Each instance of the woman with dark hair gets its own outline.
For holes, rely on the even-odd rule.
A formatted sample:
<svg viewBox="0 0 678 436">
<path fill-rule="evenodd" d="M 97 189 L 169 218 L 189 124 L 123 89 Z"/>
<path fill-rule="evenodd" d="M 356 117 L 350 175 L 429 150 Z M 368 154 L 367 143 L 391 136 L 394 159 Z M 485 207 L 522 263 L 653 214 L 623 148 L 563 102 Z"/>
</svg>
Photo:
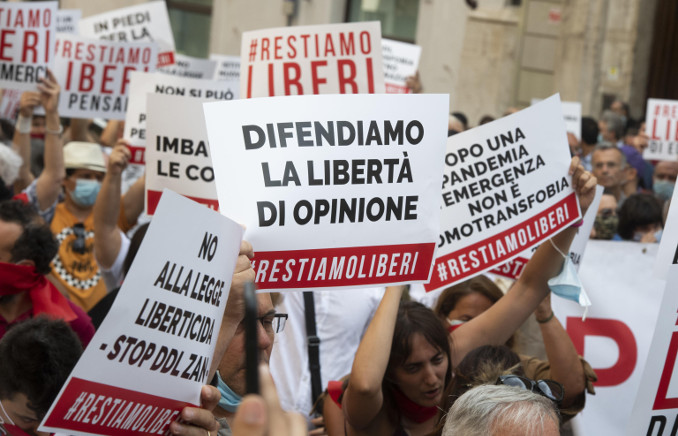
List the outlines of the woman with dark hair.
<svg viewBox="0 0 678 436">
<path fill-rule="evenodd" d="M 630 196 L 625 200 L 618 212 L 618 220 L 617 235 L 613 240 L 624 240 L 649 243 L 654 242 L 659 242 L 663 228 L 663 219 L 661 203 L 652 195 L 642 193 L 638 193 Z"/>
<path fill-rule="evenodd" d="M 388 288 L 362 340 L 355 357 L 347 389 L 343 397 L 343 409 L 346 420 L 347 435 L 423 435 L 431 433 L 449 407 L 450 400 L 442 395 L 450 382 L 452 368 L 456 367 L 469 351 L 486 344 L 502 345 L 533 311 L 548 293 L 547 280 L 562 271 L 563 258 L 552 244 L 546 243 L 540 246 L 511 291 L 489 309 L 449 334 L 432 311 L 417 303 L 400 303 L 403 287 Z M 569 172 L 572 176 L 572 185 L 578 194 L 583 212 L 589 207 L 595 191 L 596 179 L 581 166 L 574 157 Z M 552 243 L 562 251 L 567 251 L 578 228 L 568 228 L 552 238 Z"/>
<path fill-rule="evenodd" d="M 440 294 L 433 310 L 440 319 L 447 320 L 450 325 L 450 331 L 457 327 L 463 323 L 469 321 L 486 310 L 499 300 L 504 294 L 490 279 L 485 276 L 481 275 L 457 284 L 447 288 Z"/>
</svg>

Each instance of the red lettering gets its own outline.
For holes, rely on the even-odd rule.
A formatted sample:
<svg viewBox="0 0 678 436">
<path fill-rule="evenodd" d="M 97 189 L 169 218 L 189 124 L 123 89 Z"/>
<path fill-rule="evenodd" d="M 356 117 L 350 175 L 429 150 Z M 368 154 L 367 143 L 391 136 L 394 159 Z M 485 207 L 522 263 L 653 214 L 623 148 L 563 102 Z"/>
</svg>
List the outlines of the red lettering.
<svg viewBox="0 0 678 436">
<path fill-rule="evenodd" d="M 340 42 L 340 54 L 343 56 L 351 56 L 355 54 L 354 35 L 352 31 L 344 35 L 344 32 L 340 32 L 339 36 Z"/>
<path fill-rule="evenodd" d="M 666 128 L 665 132 L 666 140 L 669 140 L 670 138 L 670 127 L 671 121 L 672 120 L 668 119 L 666 121 Z"/>
<path fill-rule="evenodd" d="M 278 36 L 274 38 L 274 59 L 278 60 L 282 59 L 280 52 L 282 49 L 281 43 L 282 41 L 282 36 Z"/>
<path fill-rule="evenodd" d="M 21 61 L 23 63 L 29 62 L 34 63 L 38 63 L 37 56 L 37 52 L 38 36 L 37 32 L 33 31 L 25 31 L 23 41 L 23 51 Z M 27 60 L 29 51 L 32 53 L 32 60 Z"/>
<path fill-rule="evenodd" d="M 68 63 L 66 80 L 65 89 L 65 90 L 70 91 L 71 87 L 73 63 L 74 62 L 70 61 Z"/>
<path fill-rule="evenodd" d="M 326 58 L 330 52 L 332 56 L 336 56 L 336 54 L 332 40 L 332 39 L 329 33 L 325 41 L 325 51 L 324 55 Z"/>
<path fill-rule="evenodd" d="M 339 90 L 341 94 L 346 94 L 346 85 L 350 86 L 351 89 L 350 94 L 358 94 L 358 87 L 355 81 L 356 73 L 356 67 L 354 62 L 348 58 L 344 60 L 337 60 L 338 68 Z M 346 68 L 344 67 L 348 67 L 348 74 L 346 74 Z"/>
<path fill-rule="evenodd" d="M 368 87 L 368 92 L 369 94 L 373 94 L 375 92 L 374 87 L 374 76 L 373 71 L 372 60 L 371 58 L 367 58 L 365 59 L 366 63 L 367 77 Z"/>
<path fill-rule="evenodd" d="M 304 57 L 308 57 L 308 52 L 307 41 L 310 36 L 309 34 L 304 34 L 300 36 L 303 40 L 304 42 Z"/>
<path fill-rule="evenodd" d="M 274 76 L 273 71 L 274 73 L 273 64 L 269 62 L 268 67 L 268 78 L 269 92 L 269 96 L 273 96 L 275 95 L 274 86 Z"/>
<path fill-rule="evenodd" d="M 572 317 L 567 317 L 567 331 L 578 353 L 585 356 L 584 341 L 586 336 L 600 336 L 610 338 L 616 342 L 619 352 L 619 356 L 617 362 L 609 368 L 594 369 L 598 377 L 597 386 L 616 386 L 626 381 L 632 374 L 637 362 L 637 345 L 633 333 L 627 325 L 621 321 L 610 319 L 589 318 L 584 323 L 580 318 Z"/>
<path fill-rule="evenodd" d="M 131 66 L 125 66 L 123 72 L 123 79 L 121 87 L 121 94 L 124 95 L 126 94 L 126 88 L 130 80 L 129 75 L 132 71 L 136 71 L 136 68 Z"/>
<path fill-rule="evenodd" d="M 28 13 L 28 22 L 27 27 L 39 27 L 40 25 L 40 10 L 29 10 Z"/>
<path fill-rule="evenodd" d="M 289 49 L 287 53 L 287 57 L 291 59 L 295 59 L 297 52 L 295 46 L 296 38 L 294 35 L 290 35 L 287 40 Z"/>
<path fill-rule="evenodd" d="M 284 87 L 285 91 L 285 95 L 292 95 L 291 90 L 292 86 L 295 86 L 297 91 L 295 95 L 304 95 L 302 86 L 300 82 L 301 72 L 301 68 L 297 63 L 291 62 L 284 62 L 283 65 Z M 294 70 L 294 77 L 290 74 Z"/>
<path fill-rule="evenodd" d="M 262 38 L 261 41 L 261 60 L 269 60 L 270 58 L 269 50 L 270 42 L 268 38 Z"/>
<path fill-rule="evenodd" d="M 671 409 L 678 408 L 678 397 L 667 398 L 668 389 L 671 381 L 678 351 L 678 332 L 674 332 L 671 337 L 663 370 L 661 376 L 655 399 L 653 406 L 653 410 L 664 409 Z"/>
<path fill-rule="evenodd" d="M 247 89 L 246 98 L 251 98 L 252 78 L 253 66 L 249 64 L 248 68 L 247 79 Z"/>
<path fill-rule="evenodd" d="M 69 58 L 71 57 L 71 54 L 72 42 L 68 40 L 65 40 L 63 46 L 63 50 L 62 57 Z"/>
<path fill-rule="evenodd" d="M 313 90 L 313 94 L 320 94 L 319 89 L 319 85 L 327 83 L 326 78 L 318 76 L 318 68 L 322 66 L 327 66 L 327 61 L 324 60 L 320 61 L 312 61 L 311 64 L 312 82 Z"/>
<path fill-rule="evenodd" d="M 80 76 L 80 80 L 78 86 L 78 92 L 90 92 L 93 88 L 94 82 L 93 78 L 96 71 L 94 64 L 84 63 L 81 66 Z"/>
<path fill-rule="evenodd" d="M 370 53 L 371 53 L 371 40 L 369 32 L 365 31 L 364 31 L 360 33 L 360 48 L 362 53 L 366 55 Z"/>
<path fill-rule="evenodd" d="M 5 55 L 5 50 L 13 48 L 13 44 L 7 41 L 7 35 L 15 35 L 15 30 L 6 29 L 2 29 L 0 32 L 0 60 L 7 61 L 12 61 L 12 58 Z"/>
<path fill-rule="evenodd" d="M 107 83 L 113 81 L 113 77 L 109 73 L 116 70 L 118 68 L 114 65 L 105 65 L 103 68 L 102 82 L 101 87 L 101 93 L 106 94 L 112 94 L 114 90 L 107 88 Z"/>
<path fill-rule="evenodd" d="M 657 135 L 657 118 L 653 119 L 652 126 L 651 139 L 657 140 L 660 139 Z"/>
<path fill-rule="evenodd" d="M 50 39 L 51 33 L 48 29 L 45 33 L 45 60 L 43 60 L 47 63 L 49 62 L 50 52 Z"/>
</svg>

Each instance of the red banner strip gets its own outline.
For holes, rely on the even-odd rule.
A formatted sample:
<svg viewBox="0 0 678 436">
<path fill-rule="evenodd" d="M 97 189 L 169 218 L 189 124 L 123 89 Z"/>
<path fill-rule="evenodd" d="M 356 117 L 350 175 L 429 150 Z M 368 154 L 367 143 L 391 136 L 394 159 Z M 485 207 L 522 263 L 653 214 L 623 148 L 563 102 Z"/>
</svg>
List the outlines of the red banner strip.
<svg viewBox="0 0 678 436">
<path fill-rule="evenodd" d="M 145 165 L 145 146 L 137 146 L 127 145 L 131 153 L 131 157 L 129 163 L 134 164 L 138 164 Z"/>
<path fill-rule="evenodd" d="M 299 289 L 344 286 L 380 285 L 391 283 L 427 280 L 435 249 L 435 243 L 332 248 L 305 250 L 256 252 L 253 263 L 256 274 L 256 282 L 259 289 Z"/>
<path fill-rule="evenodd" d="M 425 289 L 429 291 L 448 286 L 476 275 L 492 267 L 502 264 L 517 254 L 541 242 L 579 219 L 579 212 L 577 207 L 576 196 L 572 194 L 545 210 L 509 229 L 501 233 L 436 259 L 430 283 L 425 285 Z"/>
<path fill-rule="evenodd" d="M 73 377 L 69 382 L 51 413 L 43 424 L 48 427 L 112 436 L 128 436 L 146 434 L 164 434 L 171 422 L 175 420 L 182 409 L 187 406 L 195 406 L 188 403 L 81 379 Z"/>
<path fill-rule="evenodd" d="M 147 196 L 148 214 L 153 215 L 156 209 L 162 193 L 161 191 L 147 190 Z M 198 203 L 206 205 L 209 208 L 218 211 L 219 207 L 218 200 L 214 199 L 208 199 L 188 196 L 184 195 L 184 197 L 188 198 Z"/>
</svg>

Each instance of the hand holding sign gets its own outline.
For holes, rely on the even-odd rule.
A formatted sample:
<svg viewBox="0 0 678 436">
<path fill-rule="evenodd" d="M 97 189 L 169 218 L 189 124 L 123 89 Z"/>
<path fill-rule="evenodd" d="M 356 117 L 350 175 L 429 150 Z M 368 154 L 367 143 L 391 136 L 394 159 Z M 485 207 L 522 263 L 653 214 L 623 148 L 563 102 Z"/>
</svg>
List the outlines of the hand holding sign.
<svg viewBox="0 0 678 436">
<path fill-rule="evenodd" d="M 572 185 L 578 197 L 581 211 L 582 218 L 592 203 L 595 196 L 597 182 L 597 178 L 592 174 L 584 169 L 580 162 L 579 158 L 575 156 L 572 159 L 570 166 L 569 173 L 572 177 Z"/>
<path fill-rule="evenodd" d="M 127 166 L 131 157 L 131 153 L 128 147 L 126 140 L 120 138 L 109 156 L 108 167 L 108 173 L 116 176 L 121 174 L 122 172 Z"/>
<path fill-rule="evenodd" d="M 182 411 L 180 415 L 181 422 L 177 420 L 170 425 L 170 432 L 174 435 L 187 435 L 204 436 L 206 430 L 210 436 L 213 432 L 217 433 L 219 425 L 211 411 L 218 405 L 221 396 L 217 388 L 208 385 L 204 385 L 201 390 L 201 408 L 191 407 L 185 407 Z"/>
<path fill-rule="evenodd" d="M 36 92 L 30 91 L 26 91 L 21 94 L 19 105 L 19 112 L 21 116 L 27 118 L 31 118 L 33 114 L 34 108 L 40 104 L 40 94 Z"/>
<path fill-rule="evenodd" d="M 39 79 L 38 89 L 40 92 L 40 103 L 44 108 L 46 113 L 51 113 L 56 112 L 59 99 L 60 87 L 53 73 L 50 69 L 47 69 L 47 77 Z"/>
</svg>

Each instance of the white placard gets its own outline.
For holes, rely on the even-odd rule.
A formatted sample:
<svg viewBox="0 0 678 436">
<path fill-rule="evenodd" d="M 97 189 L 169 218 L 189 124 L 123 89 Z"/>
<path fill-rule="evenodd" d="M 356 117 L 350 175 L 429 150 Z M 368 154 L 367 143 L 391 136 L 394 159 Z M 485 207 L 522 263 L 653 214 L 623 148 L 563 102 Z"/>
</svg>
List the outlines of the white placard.
<svg viewBox="0 0 678 436">
<path fill-rule="evenodd" d="M 218 202 L 203 113 L 201 104 L 211 100 L 158 94 L 147 94 L 147 140 L 146 155 L 147 167 L 145 183 L 146 193 L 145 197 L 146 213 L 153 216 L 164 187 L 170 189 L 195 201 L 206 205 L 212 209 L 218 210 Z"/>
<path fill-rule="evenodd" d="M 645 131 L 649 137 L 648 142 L 648 146 L 643 153 L 644 160 L 663 160 L 674 161 L 678 159 L 678 100 L 648 99 L 646 115 L 646 124 Z"/>
<path fill-rule="evenodd" d="M 662 234 L 654 267 L 654 272 L 655 276 L 662 279 L 666 278 L 670 264 L 671 265 L 678 262 L 678 189 L 674 188 L 669 209 Z"/>
<path fill-rule="evenodd" d="M 82 11 L 79 9 L 60 9 L 56 11 L 56 32 L 61 33 L 79 34 L 78 28 L 79 22 L 82 16 Z"/>
<path fill-rule="evenodd" d="M 132 73 L 130 84 L 130 99 L 125 121 L 123 136 L 128 140 L 132 154 L 130 162 L 134 164 L 141 164 L 145 162 L 144 154 L 146 146 L 146 97 L 148 93 L 155 93 L 191 97 L 199 99 L 220 100 L 229 100 L 234 98 L 237 91 L 237 82 L 220 81 L 196 79 L 168 75 L 160 73 L 149 74 L 141 73 Z"/>
<path fill-rule="evenodd" d="M 258 289 L 333 288 L 420 282 L 428 279 L 439 227 L 439 188 L 442 176 L 442 157 L 445 145 L 448 107 L 448 95 L 424 94 L 420 95 L 351 95 L 280 97 L 204 104 L 205 116 L 221 211 L 247 227 L 247 238 L 256 247 L 255 264 Z"/>
<path fill-rule="evenodd" d="M 172 65 L 160 68 L 159 71 L 166 74 L 197 79 L 213 79 L 216 70 L 217 62 L 212 60 L 196 58 L 180 54 L 175 55 L 176 62 Z"/>
<path fill-rule="evenodd" d="M 604 189 L 601 185 L 597 185 L 595 196 L 592 202 L 584 216 L 582 225 L 577 229 L 577 233 L 570 246 L 569 255 L 576 269 L 579 269 L 595 220 Z M 490 271 L 494 274 L 509 278 L 516 279 L 519 277 L 528 261 L 532 256 L 537 247 L 525 251 L 515 258 L 496 268 Z"/>
<path fill-rule="evenodd" d="M 209 382 L 208 376 L 242 236 L 242 228 L 230 220 L 166 189 L 134 262 L 110 311 L 75 367 L 42 423 L 41 431 L 63 431 L 69 434 L 128 435 L 163 434 L 185 405 L 199 405 L 201 386 Z"/>
<path fill-rule="evenodd" d="M 1 91 L 0 108 L 0 117 L 14 122 L 20 107 L 20 100 L 22 91 L 14 89 L 5 89 Z"/>
<path fill-rule="evenodd" d="M 384 67 L 385 85 L 385 89 L 386 93 L 411 93 L 411 91 L 406 85 L 406 78 L 410 76 L 414 76 L 417 72 L 421 50 L 420 46 L 387 39 L 382 39 L 382 50 Z"/>
<path fill-rule="evenodd" d="M 156 42 L 159 48 L 156 67 L 160 67 L 173 64 L 175 55 L 175 44 L 167 9 L 165 1 L 153 1 L 118 9 L 81 19 L 79 23 L 80 36 L 103 39 L 111 41 L 130 42 Z"/>
<path fill-rule="evenodd" d="M 574 134 L 577 139 L 581 140 L 581 121 L 582 117 L 581 112 L 581 102 L 571 102 L 563 101 L 562 104 L 563 115 L 567 132 Z M 531 105 L 539 103 L 542 99 L 533 98 L 531 101 Z"/>
<path fill-rule="evenodd" d="M 217 62 L 217 65 L 213 79 L 217 80 L 240 81 L 240 56 L 234 56 L 215 54 L 210 54 L 209 59 Z"/>
<path fill-rule="evenodd" d="M 578 436 L 623 435 L 633 420 L 630 415 L 648 354 L 654 325 L 659 309 L 665 282 L 652 277 L 651 268 L 658 244 L 645 244 L 633 242 L 593 240 L 587 245 L 587 253 L 579 271 L 579 276 L 592 302 L 585 320 L 582 320 L 582 308 L 575 302 L 559 298 L 552 298 L 551 302 L 556 316 L 566 329 L 578 353 L 588 361 L 598 375 L 598 382 L 594 384 L 596 395 L 587 395 L 585 409 L 574 418 Z M 633 435 L 646 435 L 644 431 Z"/>
<path fill-rule="evenodd" d="M 46 70 L 51 64 L 54 48 L 55 31 L 56 21 L 55 17 L 59 2 L 53 1 L 47 2 L 3 2 L 0 13 L 0 88 L 35 91 L 40 79 L 46 76 Z"/>
<path fill-rule="evenodd" d="M 122 43 L 91 39 L 69 34 L 59 34 L 56 43 L 56 51 L 54 67 L 54 73 L 58 82 L 61 86 L 58 114 L 65 117 L 86 118 L 124 119 L 128 102 L 130 76 L 133 71 L 154 71 L 157 48 L 154 43 Z"/>
<path fill-rule="evenodd" d="M 384 84 L 381 45 L 381 30 L 379 21 L 351 23 L 287 27 L 244 32 L 242 36 L 241 55 L 241 98 L 290 95 L 333 94 L 384 93 Z"/>
<path fill-rule="evenodd" d="M 431 280 L 425 287 L 429 291 L 449 286 L 491 269 L 508 261 L 572 224 L 580 218 L 578 201 L 571 186 L 571 178 L 568 174 L 570 159 L 559 96 L 555 95 L 519 112 L 448 138 L 442 189 L 443 206 L 437 256 Z"/>
</svg>

